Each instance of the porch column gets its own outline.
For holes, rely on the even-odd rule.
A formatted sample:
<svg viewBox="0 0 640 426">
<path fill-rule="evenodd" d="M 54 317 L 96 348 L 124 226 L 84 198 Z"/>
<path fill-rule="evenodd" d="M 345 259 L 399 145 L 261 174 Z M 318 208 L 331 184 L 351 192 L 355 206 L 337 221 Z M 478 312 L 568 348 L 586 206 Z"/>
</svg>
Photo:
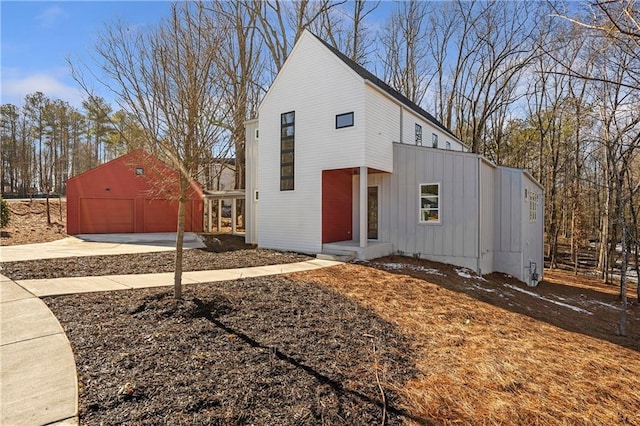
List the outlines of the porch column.
<svg viewBox="0 0 640 426">
<path fill-rule="evenodd" d="M 222 199 L 218 199 L 217 202 L 217 232 L 219 233 L 221 232 L 222 220 Z"/>
<path fill-rule="evenodd" d="M 232 235 L 236 235 L 236 225 L 237 227 L 236 218 L 236 210 L 237 212 L 236 197 L 232 199 L 231 220 L 231 231 Z"/>
<path fill-rule="evenodd" d="M 207 198 L 207 209 L 208 215 L 207 228 L 207 232 L 211 234 L 213 227 L 212 223 L 213 217 L 212 204 L 212 200 L 211 198 Z"/>
<path fill-rule="evenodd" d="M 359 246 L 363 248 L 367 247 L 368 235 L 368 189 L 368 176 L 367 167 L 360 167 L 359 206 Z"/>
</svg>

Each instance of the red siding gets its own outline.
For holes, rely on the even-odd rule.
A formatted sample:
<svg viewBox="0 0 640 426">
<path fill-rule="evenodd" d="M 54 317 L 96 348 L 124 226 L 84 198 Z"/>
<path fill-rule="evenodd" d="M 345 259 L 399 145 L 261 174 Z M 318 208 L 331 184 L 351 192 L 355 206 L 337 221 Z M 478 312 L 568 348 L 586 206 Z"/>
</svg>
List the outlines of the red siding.
<svg viewBox="0 0 640 426">
<path fill-rule="evenodd" d="M 85 233 L 89 234 L 100 233 L 129 233 L 134 232 L 134 204 L 133 200 L 127 199 L 103 199 L 83 198 L 79 200 L 79 233 Z"/>
<path fill-rule="evenodd" d="M 144 203 L 144 232 L 166 232 L 166 228 L 172 228 L 174 233 L 177 229 L 177 222 L 178 202 L 173 200 L 159 200 L 147 199 Z M 186 206 L 185 217 L 185 231 L 190 232 L 193 228 L 192 202 L 188 202 Z"/>
<path fill-rule="evenodd" d="M 322 242 L 327 243 L 331 242 L 352 240 L 352 169 L 341 169 L 339 170 L 326 170 L 322 172 Z"/>
<path fill-rule="evenodd" d="M 175 232 L 177 228 L 177 201 L 170 199 L 178 194 L 178 176 L 176 172 L 158 160 L 143 151 L 138 150 L 72 178 L 67 183 L 67 233 L 72 235 L 80 233 L 164 232 Z M 189 232 L 201 232 L 203 205 L 201 189 L 197 183 L 189 192 L 190 201 L 187 210 L 188 215 L 185 221 L 185 230 Z M 145 172 L 141 175 L 136 174 L 136 168 L 143 168 Z"/>
</svg>

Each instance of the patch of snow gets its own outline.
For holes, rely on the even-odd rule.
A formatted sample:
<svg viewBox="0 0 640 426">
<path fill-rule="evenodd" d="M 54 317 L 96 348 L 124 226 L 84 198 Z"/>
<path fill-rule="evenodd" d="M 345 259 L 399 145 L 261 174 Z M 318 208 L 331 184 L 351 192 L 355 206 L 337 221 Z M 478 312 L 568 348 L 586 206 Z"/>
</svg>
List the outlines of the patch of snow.
<svg viewBox="0 0 640 426">
<path fill-rule="evenodd" d="M 565 303 L 550 299 L 542 296 L 536 293 L 523 289 L 519 287 L 504 283 L 504 286 L 536 298 L 570 309 L 577 312 L 586 314 L 593 315 L 593 313 L 584 309 Z"/>
<path fill-rule="evenodd" d="M 456 273 L 461 277 L 468 279 L 476 279 L 484 281 L 487 281 L 482 276 L 474 275 L 470 275 L 474 272 L 466 268 L 455 268 Z"/>
<path fill-rule="evenodd" d="M 591 300 L 587 303 L 600 305 L 613 309 L 618 310 L 622 309 L 621 308 L 615 305 L 608 303 L 595 300 Z"/>
<path fill-rule="evenodd" d="M 380 264 L 376 264 L 374 265 L 378 265 L 385 269 L 390 270 L 399 270 L 404 268 L 405 266 L 404 264 L 398 263 L 382 263 Z"/>
<path fill-rule="evenodd" d="M 444 276 L 444 274 L 439 271 L 440 270 L 430 268 L 426 268 L 419 266 L 415 267 L 411 267 L 413 270 L 426 273 L 432 275 Z"/>
<path fill-rule="evenodd" d="M 391 263 L 371 263 L 374 265 L 379 266 L 384 269 L 389 270 L 396 270 L 409 269 L 418 272 L 422 272 L 427 274 L 434 275 L 445 276 L 439 270 L 431 268 L 426 268 L 421 266 L 408 264 L 389 262 Z"/>
<path fill-rule="evenodd" d="M 467 288 L 472 289 L 473 289 L 491 293 L 495 293 L 499 292 L 495 289 L 485 288 L 477 284 L 474 284 L 470 287 Z M 501 293 L 499 297 L 503 297 Z"/>
</svg>

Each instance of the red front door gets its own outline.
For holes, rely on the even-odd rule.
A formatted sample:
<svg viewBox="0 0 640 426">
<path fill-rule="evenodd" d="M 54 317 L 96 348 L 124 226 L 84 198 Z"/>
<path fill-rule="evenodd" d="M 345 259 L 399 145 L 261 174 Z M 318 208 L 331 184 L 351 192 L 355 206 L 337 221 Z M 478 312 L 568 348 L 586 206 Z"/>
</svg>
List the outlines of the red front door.
<svg viewBox="0 0 640 426">
<path fill-rule="evenodd" d="M 341 241 L 352 241 L 352 173 L 351 169 L 340 169 L 338 170 L 326 170 L 322 172 L 322 242 L 327 243 Z"/>
</svg>

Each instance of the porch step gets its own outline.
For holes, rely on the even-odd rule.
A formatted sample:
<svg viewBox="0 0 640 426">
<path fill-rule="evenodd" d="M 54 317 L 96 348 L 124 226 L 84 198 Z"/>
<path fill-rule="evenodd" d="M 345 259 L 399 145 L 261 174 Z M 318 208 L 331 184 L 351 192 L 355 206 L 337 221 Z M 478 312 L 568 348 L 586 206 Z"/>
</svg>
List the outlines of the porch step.
<svg viewBox="0 0 640 426">
<path fill-rule="evenodd" d="M 332 253 L 318 253 L 316 256 L 317 259 L 326 260 L 345 262 L 349 262 L 355 259 L 357 255 L 356 252 L 350 251 L 341 251 L 342 253 L 334 253 L 341 250 L 332 250 Z"/>
</svg>

